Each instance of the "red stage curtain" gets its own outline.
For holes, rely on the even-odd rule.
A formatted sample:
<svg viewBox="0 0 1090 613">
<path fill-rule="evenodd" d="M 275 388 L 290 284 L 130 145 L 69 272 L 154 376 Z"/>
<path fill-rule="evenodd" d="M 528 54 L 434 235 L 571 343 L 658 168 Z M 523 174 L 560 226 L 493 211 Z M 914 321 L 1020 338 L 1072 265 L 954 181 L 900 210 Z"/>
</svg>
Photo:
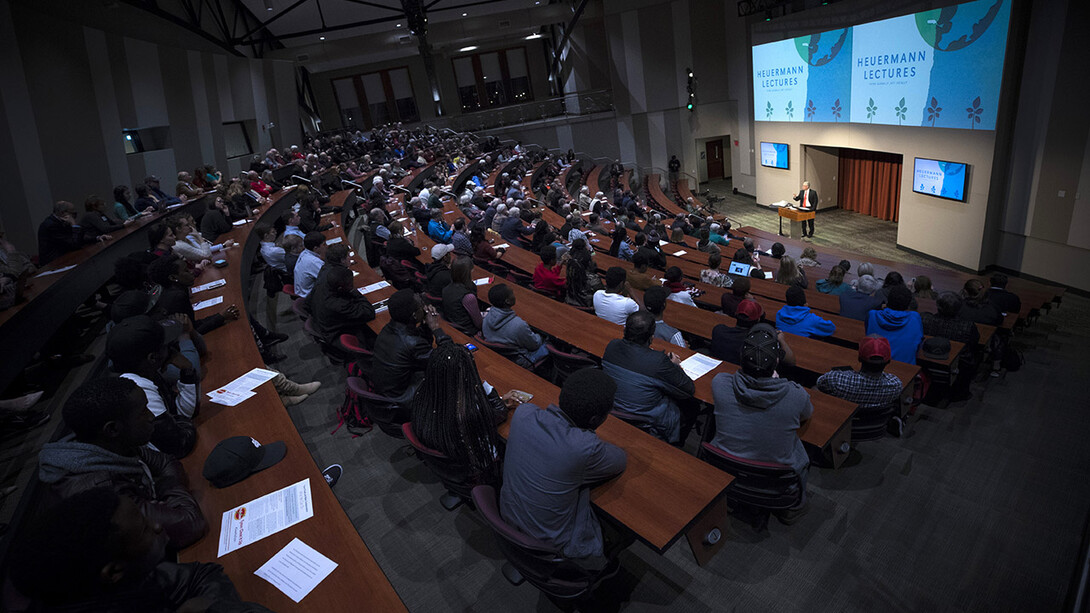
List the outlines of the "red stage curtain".
<svg viewBox="0 0 1090 613">
<path fill-rule="evenodd" d="M 899 210 L 899 196 L 902 168 L 902 155 L 851 149 L 840 149 L 838 197 L 840 207 L 872 216 L 884 220 L 897 221 Z"/>
</svg>

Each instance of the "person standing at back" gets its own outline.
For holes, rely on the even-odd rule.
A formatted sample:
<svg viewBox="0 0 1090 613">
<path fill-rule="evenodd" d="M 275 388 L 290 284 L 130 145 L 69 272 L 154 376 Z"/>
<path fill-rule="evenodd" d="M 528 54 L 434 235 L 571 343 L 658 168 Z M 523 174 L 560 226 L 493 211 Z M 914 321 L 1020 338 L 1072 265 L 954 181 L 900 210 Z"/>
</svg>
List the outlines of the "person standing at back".
<svg viewBox="0 0 1090 613">
<path fill-rule="evenodd" d="M 607 419 L 612 408 L 617 387 L 613 380 L 600 370 L 588 368 L 573 373 L 565 382 L 559 394 L 559 405 L 550 405 L 544 409 L 529 403 L 519 406 L 511 419 L 503 470 L 503 486 L 499 495 L 500 513 L 515 528 L 556 548 L 563 556 L 589 569 L 602 569 L 621 543 L 608 523 L 604 525 L 596 515 L 590 501 L 590 488 L 622 473 L 626 467 L 626 455 L 622 449 L 599 438 L 594 431 Z"/>
</svg>

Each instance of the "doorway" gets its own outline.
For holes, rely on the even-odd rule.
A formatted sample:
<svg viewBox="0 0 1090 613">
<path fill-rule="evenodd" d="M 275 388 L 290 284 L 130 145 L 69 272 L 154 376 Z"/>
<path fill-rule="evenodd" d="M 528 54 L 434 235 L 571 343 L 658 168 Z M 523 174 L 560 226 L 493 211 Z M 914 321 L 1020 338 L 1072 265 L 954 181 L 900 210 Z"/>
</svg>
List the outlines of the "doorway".
<svg viewBox="0 0 1090 613">
<path fill-rule="evenodd" d="M 819 194 L 818 210 L 839 206 L 839 188 L 838 184 L 840 149 L 836 148 L 802 144 L 802 150 L 801 181 L 809 181 L 811 188 Z"/>
<path fill-rule="evenodd" d="M 723 139 L 719 139 L 709 140 L 705 142 L 705 157 L 707 161 L 707 178 L 709 181 L 724 178 L 724 164 Z"/>
</svg>

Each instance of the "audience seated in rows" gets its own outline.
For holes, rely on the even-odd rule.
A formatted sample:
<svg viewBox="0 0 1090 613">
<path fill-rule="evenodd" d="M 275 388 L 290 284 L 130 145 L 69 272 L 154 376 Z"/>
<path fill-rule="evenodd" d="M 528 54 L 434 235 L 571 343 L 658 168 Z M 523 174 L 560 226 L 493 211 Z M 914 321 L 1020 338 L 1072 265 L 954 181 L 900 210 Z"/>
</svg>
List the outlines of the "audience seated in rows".
<svg viewBox="0 0 1090 613">
<path fill-rule="evenodd" d="M 669 301 L 669 291 L 660 285 L 648 289 L 644 294 L 644 307 L 655 317 L 655 327 L 654 336 L 680 347 L 688 347 L 680 331 L 664 322 L 663 315 Z"/>
<path fill-rule="evenodd" d="M 860 341 L 858 350 L 859 370 L 843 369 L 833 369 L 819 377 L 815 387 L 820 391 L 856 404 L 860 413 L 887 409 L 898 402 L 904 385 L 895 375 L 883 371 L 892 358 L 890 340 L 877 335 L 870 335 Z"/>
<path fill-rule="evenodd" d="M 458 257 L 451 268 L 451 283 L 444 288 L 441 295 L 442 316 L 457 329 L 465 334 L 472 336 L 480 332 L 482 324 L 482 315 L 476 293 L 477 287 L 472 278 L 473 262 L 470 257 Z"/>
<path fill-rule="evenodd" d="M 324 256 L 326 248 L 326 239 L 320 232 L 314 231 L 307 233 L 303 240 L 304 249 L 300 255 L 294 267 L 294 291 L 297 296 L 304 298 L 311 292 L 318 275 L 324 263 Z"/>
<path fill-rule="evenodd" d="M 486 341 L 513 346 L 518 350 L 517 363 L 524 367 L 530 367 L 548 355 L 548 350 L 541 336 L 537 333 L 521 318 L 514 311 L 516 300 L 515 294 L 507 284 L 499 283 L 491 287 L 487 296 L 492 306 L 483 317 L 482 334 Z"/>
<path fill-rule="evenodd" d="M 696 305 L 689 290 L 690 286 L 683 281 L 683 274 L 680 268 L 676 266 L 671 266 L 665 272 L 662 287 L 666 288 L 669 292 L 668 299 L 689 306 L 695 307 Z"/>
<path fill-rule="evenodd" d="M 739 302 L 733 315 L 736 321 L 735 326 L 728 326 L 724 324 L 717 324 L 712 331 L 710 352 L 713 357 L 736 364 L 740 364 L 740 353 L 743 342 L 754 325 L 764 321 L 764 310 L 760 304 L 751 298 L 746 298 Z"/>
<path fill-rule="evenodd" d="M 628 317 L 640 308 L 637 302 L 628 296 L 627 274 L 622 267 L 612 267 L 607 270 L 605 278 L 605 288 L 595 292 L 593 300 L 595 315 L 618 325 L 625 325 Z"/>
<path fill-rule="evenodd" d="M 870 310 L 881 309 L 885 302 L 885 295 L 879 291 L 881 285 L 873 276 L 865 275 L 859 278 L 851 290 L 845 292 L 839 296 L 840 309 L 839 316 L 863 321 L 867 321 Z"/>
<path fill-rule="evenodd" d="M 536 267 L 533 274 L 533 283 L 534 289 L 557 300 L 562 300 L 565 294 L 567 282 L 567 276 L 565 268 L 568 260 L 567 254 L 558 260 L 555 246 L 547 245 L 540 250 L 540 257 L 541 261 Z"/>
<path fill-rule="evenodd" d="M 826 279 L 820 280 L 816 283 L 816 289 L 821 293 L 839 296 L 852 290 L 851 286 L 844 281 L 846 271 L 838 265 L 831 268 Z"/>
</svg>

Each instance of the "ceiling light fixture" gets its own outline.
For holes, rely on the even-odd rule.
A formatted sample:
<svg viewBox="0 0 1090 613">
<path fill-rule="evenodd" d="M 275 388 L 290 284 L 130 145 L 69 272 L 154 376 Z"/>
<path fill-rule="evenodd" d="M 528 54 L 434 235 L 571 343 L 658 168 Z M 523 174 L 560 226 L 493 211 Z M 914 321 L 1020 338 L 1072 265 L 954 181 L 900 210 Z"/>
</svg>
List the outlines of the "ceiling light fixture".
<svg viewBox="0 0 1090 613">
<path fill-rule="evenodd" d="M 396 25 L 397 28 L 401 28 L 402 26 L 403 25 L 399 23 L 397 24 Z"/>
<path fill-rule="evenodd" d="M 530 35 L 529 35 L 524 38 L 524 40 L 533 40 L 538 39 L 543 37 L 540 33 L 534 33 Z"/>
<path fill-rule="evenodd" d="M 465 17 L 469 14 L 468 13 L 464 13 L 466 12 L 462 13 L 462 16 Z"/>
<path fill-rule="evenodd" d="M 323 36 L 320 36 L 320 40 L 323 41 L 327 38 Z"/>
<path fill-rule="evenodd" d="M 272 0 L 264 0 L 264 6 L 267 12 L 268 11 L 273 11 L 273 5 Z"/>
<path fill-rule="evenodd" d="M 470 45 L 472 46 L 467 46 L 460 49 L 458 50 L 461 52 L 466 52 L 476 50 L 478 47 L 474 45 Z"/>
</svg>

